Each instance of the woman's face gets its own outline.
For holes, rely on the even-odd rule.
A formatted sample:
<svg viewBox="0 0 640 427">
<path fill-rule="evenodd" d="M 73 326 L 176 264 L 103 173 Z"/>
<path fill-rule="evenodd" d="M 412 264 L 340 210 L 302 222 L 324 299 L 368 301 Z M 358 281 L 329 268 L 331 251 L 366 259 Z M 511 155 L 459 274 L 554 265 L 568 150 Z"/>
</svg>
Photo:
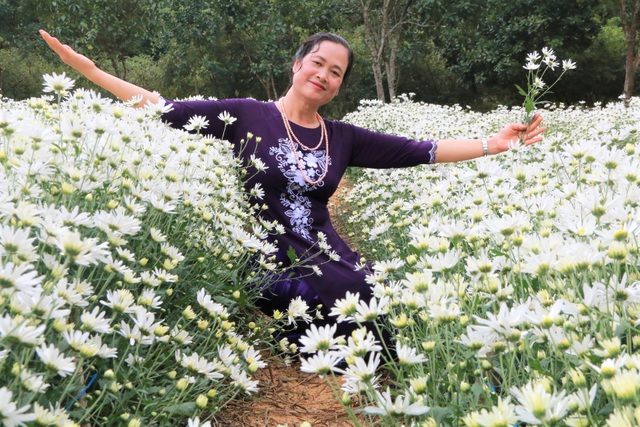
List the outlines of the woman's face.
<svg viewBox="0 0 640 427">
<path fill-rule="evenodd" d="M 348 50 L 342 45 L 329 41 L 323 41 L 301 60 L 296 60 L 293 66 L 293 88 L 301 95 L 320 106 L 325 104 L 332 100 L 338 93 L 343 80 L 344 74 L 348 65 Z"/>
</svg>

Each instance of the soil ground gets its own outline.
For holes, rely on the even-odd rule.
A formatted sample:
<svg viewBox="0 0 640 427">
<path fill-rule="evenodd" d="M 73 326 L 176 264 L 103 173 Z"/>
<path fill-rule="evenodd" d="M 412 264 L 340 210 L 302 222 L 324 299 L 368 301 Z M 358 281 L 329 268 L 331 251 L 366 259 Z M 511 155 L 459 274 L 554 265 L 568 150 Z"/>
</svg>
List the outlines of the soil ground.
<svg viewBox="0 0 640 427">
<path fill-rule="evenodd" d="M 338 399 L 341 393 L 339 379 L 332 380 L 332 385 L 325 379 L 321 379 L 316 376 L 301 372 L 299 363 L 294 363 L 290 366 L 286 366 L 282 361 L 272 361 L 268 367 L 262 370 L 257 377 L 260 381 L 260 390 L 257 395 L 246 400 L 236 400 L 227 405 L 211 425 L 219 427 L 274 427 L 278 426 L 299 427 L 303 422 L 307 422 L 313 427 L 349 427 L 355 425 Z"/>
<path fill-rule="evenodd" d="M 232 401 L 218 414 L 211 425 L 217 427 L 274 427 L 278 426 L 299 427 L 301 423 L 308 422 L 313 427 L 346 427 L 355 425 L 339 400 L 341 395 L 339 379 L 330 385 L 327 380 L 300 371 L 300 366 L 297 361 L 288 365 L 281 359 L 276 358 L 271 360 L 268 366 L 257 374 L 260 389 L 256 396 L 249 399 Z M 343 179 L 337 191 L 330 201 L 329 206 L 334 225 L 340 234 L 342 228 L 340 219 L 342 211 L 341 198 L 352 187 L 347 179 Z M 360 425 L 366 425 L 360 420 Z"/>
</svg>

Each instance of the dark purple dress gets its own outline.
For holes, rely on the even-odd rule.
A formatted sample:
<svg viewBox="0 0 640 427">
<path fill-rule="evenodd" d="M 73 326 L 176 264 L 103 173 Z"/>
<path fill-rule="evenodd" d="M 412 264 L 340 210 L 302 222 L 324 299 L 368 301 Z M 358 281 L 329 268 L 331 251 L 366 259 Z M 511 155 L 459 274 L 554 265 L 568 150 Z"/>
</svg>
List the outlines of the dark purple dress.
<svg viewBox="0 0 640 427">
<path fill-rule="evenodd" d="M 289 265 L 287 253 L 292 247 L 300 258 L 314 248 L 319 231 L 324 233 L 330 246 L 341 258 L 337 261 L 330 261 L 325 253 L 313 259 L 322 271 L 322 275 L 311 274 L 310 268 L 298 268 L 297 273 L 302 279 L 291 278 L 274 283 L 263 291 L 265 298 L 260 304 L 262 309 L 269 312 L 275 309 L 286 310 L 290 300 L 299 295 L 313 308 L 319 303 L 323 304 L 325 313 L 349 291 L 367 299 L 371 296 L 370 286 L 365 282 L 366 270 L 354 268 L 361 259 L 337 233 L 331 222 L 327 204 L 348 166 L 379 168 L 407 167 L 434 162 L 437 145 L 435 141 L 419 142 L 405 138 L 378 133 L 339 121 L 325 120 L 329 143 L 329 169 L 323 181 L 315 185 L 306 184 L 300 173 L 279 111 L 274 102 L 263 102 L 250 99 L 229 99 L 177 102 L 172 102 L 173 110 L 163 115 L 163 119 L 176 128 L 182 128 L 193 115 L 205 116 L 209 121 L 209 127 L 203 133 L 221 137 L 233 143 L 236 153 L 245 159 L 253 153 L 269 167 L 265 172 L 256 173 L 250 170 L 248 175 L 253 177 L 244 184 L 248 190 L 260 181 L 265 193 L 263 201 L 269 207 L 262 214 L 266 220 L 276 221 L 285 227 L 286 233 L 277 237 L 274 242 L 278 248 L 277 260 Z M 325 144 L 314 151 L 307 151 L 296 145 L 298 156 L 308 178 L 315 182 L 325 170 Z M 320 139 L 320 128 L 305 128 L 289 122 L 293 132 L 306 147 L 315 147 Z M 226 127 L 218 117 L 221 112 L 227 112 L 238 121 Z M 239 148 L 243 139 L 248 145 L 240 152 Z M 248 132 L 255 136 L 247 140 Z M 256 137 L 260 137 L 262 142 L 256 143 Z"/>
</svg>

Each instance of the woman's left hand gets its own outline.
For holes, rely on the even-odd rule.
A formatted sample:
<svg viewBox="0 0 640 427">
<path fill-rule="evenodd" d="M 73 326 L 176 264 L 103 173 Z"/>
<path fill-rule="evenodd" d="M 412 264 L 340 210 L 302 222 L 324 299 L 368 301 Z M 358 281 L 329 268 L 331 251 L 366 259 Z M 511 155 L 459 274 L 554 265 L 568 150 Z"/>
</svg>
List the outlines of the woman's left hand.
<svg viewBox="0 0 640 427">
<path fill-rule="evenodd" d="M 543 119 L 541 115 L 536 114 L 529 125 L 512 123 L 507 125 L 489 140 L 493 147 L 490 147 L 490 154 L 495 154 L 506 151 L 521 143 L 525 145 L 531 145 L 539 142 L 543 140 L 542 133 L 548 128 L 539 126 Z"/>
</svg>

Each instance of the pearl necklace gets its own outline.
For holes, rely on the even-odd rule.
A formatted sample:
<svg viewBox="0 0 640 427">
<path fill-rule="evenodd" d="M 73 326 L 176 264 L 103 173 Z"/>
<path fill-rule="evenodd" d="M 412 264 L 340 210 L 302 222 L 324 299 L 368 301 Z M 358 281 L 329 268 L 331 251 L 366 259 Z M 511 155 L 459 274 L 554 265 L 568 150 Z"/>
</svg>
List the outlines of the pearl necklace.
<svg viewBox="0 0 640 427">
<path fill-rule="evenodd" d="M 296 137 L 291 128 L 286 113 L 282 99 L 275 103 L 280 112 L 294 155 L 298 168 L 304 181 L 310 185 L 316 185 L 323 181 L 327 174 L 329 163 L 329 142 L 324 121 L 316 111 L 316 117 L 319 123 L 321 131 L 320 141 L 316 147 L 312 148 L 306 146 Z M 325 167 L 324 171 L 319 179 L 313 182 L 305 173 L 303 168 L 295 146 L 294 141 L 303 148 L 308 151 L 312 151 L 318 149 L 322 144 L 324 139 L 325 145 Z"/>
</svg>

